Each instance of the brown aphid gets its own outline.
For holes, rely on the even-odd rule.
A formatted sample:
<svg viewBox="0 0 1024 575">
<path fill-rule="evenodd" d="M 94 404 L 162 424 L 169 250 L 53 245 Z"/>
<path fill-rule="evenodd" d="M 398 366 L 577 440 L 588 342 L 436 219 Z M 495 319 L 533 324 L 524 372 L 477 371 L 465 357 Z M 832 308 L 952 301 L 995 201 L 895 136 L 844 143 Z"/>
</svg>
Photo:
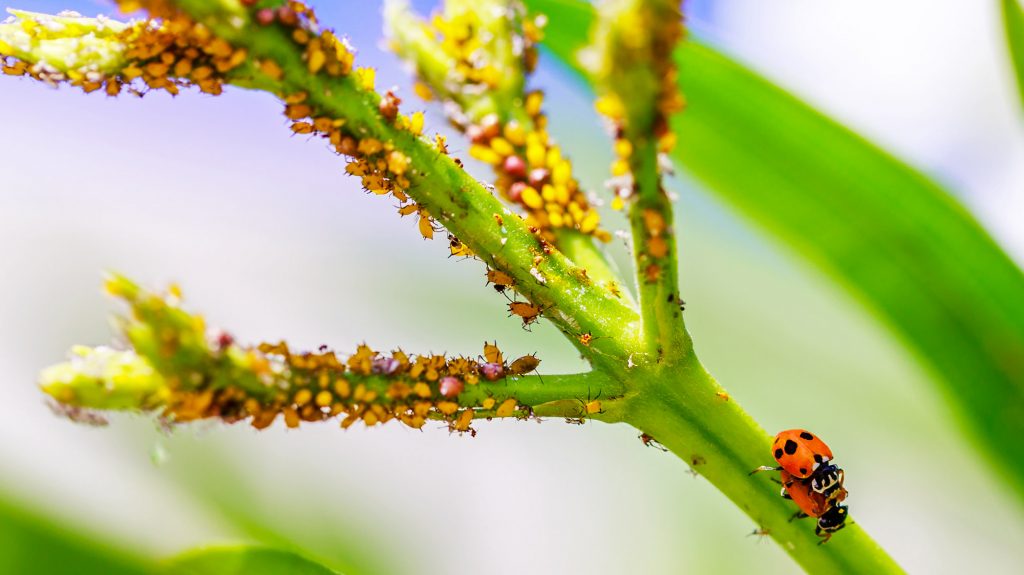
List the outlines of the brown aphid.
<svg viewBox="0 0 1024 575">
<path fill-rule="evenodd" d="M 496 222 L 499 227 L 503 227 L 504 225 L 503 217 L 499 214 L 495 213 L 493 216 Z"/>
<path fill-rule="evenodd" d="M 394 121 L 398 114 L 401 101 L 390 89 L 385 94 L 380 103 L 379 108 L 380 113 L 389 121 Z"/>
<path fill-rule="evenodd" d="M 515 301 L 508 304 L 509 314 L 517 316 L 522 319 L 524 328 L 537 321 L 544 310 L 541 306 L 527 302 L 519 302 Z"/>
<path fill-rule="evenodd" d="M 507 372 L 511 375 L 517 376 L 526 374 L 535 371 L 541 362 L 542 361 L 533 354 L 529 355 L 526 355 L 516 359 L 509 366 Z"/>
<path fill-rule="evenodd" d="M 515 285 L 515 280 L 508 274 L 499 270 L 488 269 L 486 273 L 486 279 L 488 284 L 493 284 L 496 291 L 502 293 L 507 288 Z"/>
<path fill-rule="evenodd" d="M 653 447 L 660 450 L 664 452 L 668 452 L 668 449 L 659 443 L 655 438 L 650 435 L 645 433 L 640 433 L 639 438 L 645 447 Z"/>
</svg>

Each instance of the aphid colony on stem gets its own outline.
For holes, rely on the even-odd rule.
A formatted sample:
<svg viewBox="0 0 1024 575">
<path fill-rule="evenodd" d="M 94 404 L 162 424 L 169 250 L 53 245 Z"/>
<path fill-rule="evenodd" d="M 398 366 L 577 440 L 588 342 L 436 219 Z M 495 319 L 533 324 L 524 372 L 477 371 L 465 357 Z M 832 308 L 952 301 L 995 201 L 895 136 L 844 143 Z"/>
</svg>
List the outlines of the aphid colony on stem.
<svg viewBox="0 0 1024 575">
<path fill-rule="evenodd" d="M 421 68 L 421 80 L 415 84 L 415 93 L 426 100 L 444 99 L 451 124 L 468 136 L 471 156 L 491 166 L 496 174 L 496 187 L 506 199 L 518 205 L 525 211 L 527 224 L 537 229 L 542 238 L 555 242 L 558 230 L 574 230 L 608 242 L 612 235 L 599 227 L 600 217 L 573 176 L 571 161 L 563 156 L 560 147 L 551 140 L 547 131 L 547 117 L 542 113 L 543 92 L 512 93 L 514 111 L 498 107 L 499 111 L 479 115 L 468 109 L 497 93 L 522 87 L 508 78 L 519 78 L 532 72 L 537 62 L 536 44 L 541 40 L 544 20 L 527 18 L 520 13 L 521 7 L 514 3 L 494 9 L 493 22 L 483 22 L 477 10 L 467 10 L 448 15 L 435 14 L 429 24 L 405 15 L 400 23 L 392 22 L 394 50 L 417 66 L 421 64 L 417 53 L 423 46 L 405 41 L 403 35 L 409 33 L 409 27 L 418 25 L 433 47 L 442 53 L 450 65 L 442 81 Z M 497 54 L 517 55 L 513 61 L 503 60 Z M 429 57 L 436 62 L 436 53 Z"/>
<path fill-rule="evenodd" d="M 108 96 L 118 96 L 123 90 L 141 97 L 150 90 L 164 90 L 176 96 L 183 87 L 196 86 L 203 92 L 216 95 L 222 92 L 226 76 L 246 63 L 248 56 L 246 49 L 233 47 L 223 39 L 215 36 L 207 27 L 176 11 L 167 11 L 160 21 L 150 20 L 125 24 L 102 18 L 88 19 L 73 13 L 66 13 L 56 17 L 21 11 L 10 11 L 15 17 L 3 25 L 17 28 L 16 34 L 5 34 L 9 42 L 0 42 L 0 64 L 6 75 L 26 75 L 54 86 L 65 83 L 80 88 L 87 93 L 102 89 Z M 26 56 L 38 43 L 66 35 L 70 29 L 78 34 L 66 47 L 75 52 L 63 61 L 30 64 L 17 58 Z M 122 48 L 115 59 L 110 57 L 111 45 Z M 136 9 L 132 2 L 121 2 L 122 9 Z"/>
<path fill-rule="evenodd" d="M 843 528 L 848 514 L 848 508 L 841 504 L 847 497 L 847 490 L 843 487 L 845 476 L 844 471 L 832 462 L 833 455 L 831 449 L 818 437 L 803 429 L 792 429 L 779 432 L 772 443 L 772 453 L 779 467 L 762 466 L 752 471 L 751 474 L 763 471 L 779 471 L 783 497 L 791 500 L 800 508 L 793 518 L 812 517 L 817 518 L 816 534 L 824 538 L 820 543 L 828 542 L 834 532 Z"/>
<path fill-rule="evenodd" d="M 131 315 L 121 319 L 120 325 L 135 352 L 119 352 L 108 348 L 80 349 L 71 363 L 56 366 L 43 373 L 42 388 L 69 408 L 104 408 L 158 410 L 170 424 L 212 418 L 228 423 L 248 420 L 257 430 L 267 428 L 280 416 L 288 427 L 337 418 L 344 429 L 361 420 L 367 427 L 395 420 L 417 429 L 432 419 L 445 422 L 452 431 L 469 432 L 473 418 L 531 416 L 531 408 L 520 404 L 507 388 L 508 379 L 535 372 L 541 361 L 534 355 L 525 355 L 508 363 L 495 343 L 485 343 L 482 357 L 475 358 L 435 354 L 409 355 L 399 349 L 386 355 L 361 344 L 352 356 L 340 357 L 324 346 L 316 352 L 294 353 L 285 342 L 245 347 L 223 332 L 207 330 L 203 319 L 179 308 L 180 296 L 173 290 L 165 295 L 146 292 L 125 278 L 115 277 L 108 282 L 108 291 L 131 304 Z M 114 385 L 110 378 L 127 378 Z"/>
</svg>

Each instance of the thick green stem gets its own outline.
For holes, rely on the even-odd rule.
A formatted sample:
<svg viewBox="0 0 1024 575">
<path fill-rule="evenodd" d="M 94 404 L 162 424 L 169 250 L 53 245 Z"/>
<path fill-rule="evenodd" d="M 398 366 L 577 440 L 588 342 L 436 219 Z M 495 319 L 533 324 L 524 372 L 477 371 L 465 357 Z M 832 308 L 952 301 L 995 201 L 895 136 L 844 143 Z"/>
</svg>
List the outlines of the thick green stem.
<svg viewBox="0 0 1024 575">
<path fill-rule="evenodd" d="M 761 465 L 770 464 L 770 437 L 728 396 L 694 356 L 690 355 L 680 364 L 669 368 L 651 367 L 636 389 L 614 408 L 622 410 L 621 418 L 651 436 L 689 464 L 728 497 L 774 539 L 809 573 L 832 573 L 878 575 L 904 572 L 853 519 L 825 545 L 820 545 L 811 519 L 790 521 L 797 507 L 779 496 L 779 487 L 767 473 L 750 476 L 748 472 Z"/>
</svg>

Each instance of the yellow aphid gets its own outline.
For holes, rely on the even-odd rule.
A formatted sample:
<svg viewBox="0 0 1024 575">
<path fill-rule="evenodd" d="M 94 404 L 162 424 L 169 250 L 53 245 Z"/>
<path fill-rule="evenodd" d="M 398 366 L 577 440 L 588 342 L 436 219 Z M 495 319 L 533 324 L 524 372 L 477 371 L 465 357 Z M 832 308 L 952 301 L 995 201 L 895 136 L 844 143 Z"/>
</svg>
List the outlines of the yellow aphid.
<svg viewBox="0 0 1024 575">
<path fill-rule="evenodd" d="M 437 403 L 437 410 L 441 413 L 445 415 L 451 415 L 455 413 L 459 408 L 458 403 L 450 401 L 442 401 Z"/>
<path fill-rule="evenodd" d="M 295 428 L 299 426 L 300 420 L 298 413 L 296 410 L 290 407 L 287 407 L 282 410 L 284 414 L 285 424 L 290 428 Z"/>
<path fill-rule="evenodd" d="M 388 156 L 388 170 L 394 174 L 404 174 L 410 163 L 410 158 L 403 153 L 397 150 L 393 150 Z"/>
<path fill-rule="evenodd" d="M 501 156 L 504 157 L 510 156 L 514 154 L 514 149 L 511 143 L 506 139 L 499 137 L 495 137 L 490 142 L 490 146 L 492 150 Z"/>
<path fill-rule="evenodd" d="M 521 200 L 523 204 L 532 209 L 538 209 L 542 207 L 544 203 L 543 199 L 539 192 L 534 188 L 530 186 L 526 186 L 522 191 Z"/>
<path fill-rule="evenodd" d="M 624 200 L 621 196 L 617 195 L 612 199 L 610 206 L 613 210 L 620 211 L 624 208 Z"/>
<path fill-rule="evenodd" d="M 486 146 L 478 144 L 474 144 L 470 146 L 469 152 L 472 157 L 490 165 L 498 165 L 503 159 L 497 152 Z"/>
<path fill-rule="evenodd" d="M 358 142 L 358 150 L 361 154 L 368 155 L 372 155 L 380 152 L 383 148 L 383 144 L 378 140 L 374 138 L 364 138 Z"/>
<path fill-rule="evenodd" d="M 299 406 L 302 406 L 310 402 L 312 398 L 312 394 L 310 390 L 306 389 L 300 389 L 295 395 L 293 399 L 294 403 Z"/>
<path fill-rule="evenodd" d="M 165 77 L 169 70 L 169 66 L 161 62 L 151 62 L 144 67 L 145 72 L 151 76 L 158 78 Z"/>
<path fill-rule="evenodd" d="M 496 344 L 496 342 L 493 344 L 485 342 L 484 347 L 484 358 L 489 363 L 503 364 L 504 362 L 502 353 Z"/>
<path fill-rule="evenodd" d="M 457 418 L 454 426 L 457 431 L 465 431 L 469 430 L 473 417 L 473 411 L 468 409 L 460 413 Z"/>
<path fill-rule="evenodd" d="M 326 55 L 317 45 L 317 49 L 310 51 L 308 58 L 307 66 L 310 73 L 315 74 L 321 70 L 326 62 Z"/>
<path fill-rule="evenodd" d="M 412 133 L 416 135 L 421 135 L 424 125 L 424 116 L 423 112 L 415 112 L 410 116 L 408 129 Z"/>
<path fill-rule="evenodd" d="M 662 153 L 670 153 L 676 144 L 676 134 L 673 132 L 668 132 L 658 140 L 658 151 Z"/>
<path fill-rule="evenodd" d="M 486 410 L 492 409 L 496 405 L 496 401 L 493 397 L 489 397 L 484 399 L 481 403 L 481 407 Z"/>
<path fill-rule="evenodd" d="M 632 153 L 633 147 L 630 141 L 621 137 L 614 142 L 614 150 L 616 155 L 621 158 L 629 158 Z"/>
<path fill-rule="evenodd" d="M 602 404 L 600 400 L 594 400 L 588 401 L 585 405 L 585 410 L 588 415 L 602 412 Z"/>
<path fill-rule="evenodd" d="M 316 395 L 315 400 L 316 405 L 320 407 L 327 407 L 331 405 L 333 401 L 333 397 L 331 393 L 326 390 L 322 390 Z"/>
<path fill-rule="evenodd" d="M 510 398 L 502 402 L 502 403 L 497 409 L 495 413 L 497 417 L 506 417 L 511 416 L 514 412 L 517 406 L 517 400 Z"/>
<path fill-rule="evenodd" d="M 192 61 L 185 59 L 178 61 L 174 66 L 174 75 L 178 77 L 184 77 L 188 76 L 191 72 L 193 68 Z"/>
<path fill-rule="evenodd" d="M 445 136 L 436 133 L 435 138 L 435 146 L 438 151 L 446 156 L 449 153 L 447 145 Z"/>
<path fill-rule="evenodd" d="M 296 92 L 288 95 L 284 98 L 284 102 L 289 105 L 300 104 L 304 102 L 308 99 L 308 94 L 305 92 Z"/>
<path fill-rule="evenodd" d="M 529 116 L 534 117 L 539 115 L 543 104 L 543 93 L 539 91 L 534 91 L 527 94 L 524 106 L 526 112 Z"/>
<path fill-rule="evenodd" d="M 298 104 L 294 105 L 287 105 L 285 109 L 285 116 L 292 120 L 298 120 L 310 116 L 312 112 L 310 106 L 303 104 Z"/>
<path fill-rule="evenodd" d="M 435 232 L 432 221 L 429 215 L 425 215 L 425 211 L 420 210 L 420 218 L 418 224 L 419 231 L 424 239 L 432 239 Z"/>
<path fill-rule="evenodd" d="M 422 82 L 418 81 L 414 83 L 413 88 L 415 94 L 422 99 L 426 101 L 429 101 L 433 99 L 433 93 L 428 85 Z"/>
<path fill-rule="evenodd" d="M 512 146 L 521 146 L 526 144 L 526 132 L 521 124 L 515 121 L 509 121 L 504 128 L 504 136 Z"/>
<path fill-rule="evenodd" d="M 596 210 L 590 209 L 579 223 L 578 230 L 583 233 L 591 233 L 596 229 L 600 221 L 599 213 Z"/>
<path fill-rule="evenodd" d="M 412 214 L 418 212 L 419 208 L 418 205 L 413 203 L 414 204 L 408 204 L 404 206 L 400 207 L 398 211 L 400 215 L 404 216 Z"/>
<path fill-rule="evenodd" d="M 312 123 L 308 122 L 295 122 L 291 127 L 292 132 L 295 134 L 309 134 L 314 131 L 314 127 Z"/>
<path fill-rule="evenodd" d="M 422 398 L 428 398 L 432 396 L 432 392 L 428 384 L 421 382 L 417 382 L 413 387 L 413 393 Z"/>
<path fill-rule="evenodd" d="M 606 95 L 599 98 L 595 102 L 595 108 L 597 112 L 613 120 L 621 120 L 625 112 L 624 107 L 620 99 L 614 95 Z"/>
<path fill-rule="evenodd" d="M 630 167 L 628 161 L 624 159 L 620 158 L 615 160 L 612 164 L 611 170 L 611 174 L 616 177 L 620 177 L 626 175 L 630 173 Z"/>
<path fill-rule="evenodd" d="M 375 84 L 375 69 L 371 68 L 358 68 L 355 72 L 355 76 L 358 86 L 367 91 L 373 91 Z"/>
<path fill-rule="evenodd" d="M 351 388 L 349 383 L 346 379 L 340 378 L 335 381 L 333 388 L 336 395 L 341 398 L 347 398 L 351 392 Z"/>
</svg>

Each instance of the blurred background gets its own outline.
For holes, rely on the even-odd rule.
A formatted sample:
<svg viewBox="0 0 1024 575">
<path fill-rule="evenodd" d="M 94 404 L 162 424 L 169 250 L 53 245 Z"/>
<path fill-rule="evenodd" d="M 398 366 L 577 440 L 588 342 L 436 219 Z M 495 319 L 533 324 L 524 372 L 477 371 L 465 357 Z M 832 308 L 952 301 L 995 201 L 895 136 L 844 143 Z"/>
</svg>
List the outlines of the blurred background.
<svg viewBox="0 0 1024 575">
<path fill-rule="evenodd" d="M 582 363 L 553 327 L 541 325 L 528 334 L 506 315 L 504 298 L 483 287 L 483 264 L 446 258 L 446 242 L 420 240 L 413 218 L 398 219 L 388 200 L 365 196 L 322 142 L 291 136 L 279 104 L 269 95 L 231 89 L 222 97 L 152 94 L 142 100 L 54 90 L 27 80 L 1 78 L 0 88 L 0 438 L 0 501 L 143 556 L 167 556 L 201 544 L 255 540 L 295 547 L 349 573 L 794 573 L 798 568 L 776 545 L 748 535 L 757 526 L 674 456 L 642 447 L 635 430 L 622 425 L 501 422 L 481 423 L 476 439 L 452 437 L 440 425 L 417 432 L 395 425 L 342 432 L 332 424 L 258 433 L 244 426 L 191 425 L 166 435 L 148 418 L 118 415 L 107 428 L 86 428 L 53 416 L 33 384 L 39 369 L 61 360 L 72 343 L 108 343 L 111 302 L 100 292 L 101 272 L 115 269 L 154 287 L 178 280 L 190 307 L 247 341 L 287 339 L 295 346 L 351 350 L 364 341 L 377 348 L 478 354 L 484 340 L 497 340 L 510 356 L 540 352 L 542 374 L 582 369 Z M 996 479 L 957 426 L 949 408 L 907 351 L 844 291 L 686 180 L 685 173 L 675 180 L 688 325 L 703 361 L 737 400 L 769 431 L 804 426 L 825 436 L 846 471 L 853 517 L 912 573 L 1018 573 L 1024 558 L 1024 525 L 1018 500 Z M 703 0 L 686 2 L 694 31 L 945 184 L 985 225 L 1017 262 L 1024 263 L 1024 136 L 996 2 L 914 1 Z M 612 153 L 584 89 L 548 58 L 533 81 L 547 90 L 552 127 L 590 189 L 601 189 Z M 428 130 L 449 132 L 438 110 L 417 102 L 395 58 L 381 49 L 379 4 L 373 1 L 320 2 L 320 21 L 349 36 L 363 65 L 378 67 L 378 87 L 399 86 L 406 110 L 428 109 Z M 111 14 L 108 3 L 70 0 L 24 1 L 17 8 Z M 453 138 L 452 152 L 466 159 L 466 144 Z M 611 246 L 614 257 L 626 263 L 623 245 Z M 427 14 L 436 2 L 421 0 L 416 8 Z"/>
</svg>

